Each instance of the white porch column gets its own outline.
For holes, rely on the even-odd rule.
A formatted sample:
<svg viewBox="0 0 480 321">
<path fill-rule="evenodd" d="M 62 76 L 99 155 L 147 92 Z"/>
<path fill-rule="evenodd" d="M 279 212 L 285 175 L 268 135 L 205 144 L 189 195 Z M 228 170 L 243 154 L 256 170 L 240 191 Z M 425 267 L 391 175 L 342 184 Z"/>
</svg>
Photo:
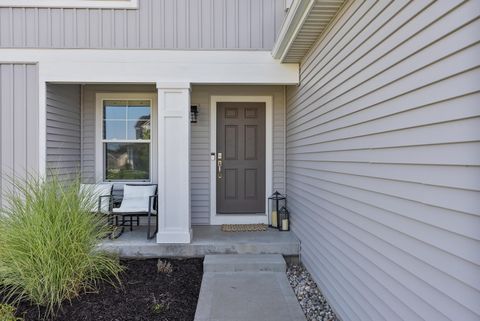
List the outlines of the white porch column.
<svg viewBox="0 0 480 321">
<path fill-rule="evenodd" d="M 157 243 L 190 243 L 191 239 L 190 190 L 190 176 L 189 172 L 190 160 L 190 83 L 157 83 L 158 95 L 158 177 L 159 209 Z"/>
</svg>

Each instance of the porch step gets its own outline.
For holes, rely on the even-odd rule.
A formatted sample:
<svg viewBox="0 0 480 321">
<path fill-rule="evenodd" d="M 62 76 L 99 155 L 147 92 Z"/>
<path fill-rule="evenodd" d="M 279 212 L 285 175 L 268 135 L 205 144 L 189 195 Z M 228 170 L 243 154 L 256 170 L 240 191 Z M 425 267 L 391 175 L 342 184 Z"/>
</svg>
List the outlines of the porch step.
<svg viewBox="0 0 480 321">
<path fill-rule="evenodd" d="M 282 255 L 278 254 L 221 254 L 219 255 L 206 255 L 203 264 L 204 268 L 204 272 L 286 272 L 286 263 Z"/>
<path fill-rule="evenodd" d="M 278 254 L 282 255 L 287 259 L 297 260 L 300 250 L 300 243 L 298 239 L 292 231 L 285 232 L 281 232 L 270 229 L 264 232 L 222 232 L 220 226 L 192 226 L 193 238 L 191 244 L 158 244 L 154 239 L 148 240 L 146 236 L 146 226 L 134 227 L 133 232 L 127 231 L 118 239 L 112 240 L 106 239 L 98 246 L 102 250 L 119 255 L 122 258 L 156 258 L 179 257 L 203 257 L 207 255 L 238 254 L 260 254 L 264 255 L 273 254 Z"/>
</svg>

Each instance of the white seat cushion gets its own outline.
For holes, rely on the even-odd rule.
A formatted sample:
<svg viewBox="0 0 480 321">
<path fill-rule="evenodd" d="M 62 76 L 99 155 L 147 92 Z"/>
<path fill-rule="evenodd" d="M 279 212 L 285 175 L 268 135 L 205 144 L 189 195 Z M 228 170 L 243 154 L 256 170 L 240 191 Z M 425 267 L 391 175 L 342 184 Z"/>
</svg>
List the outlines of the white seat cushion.
<svg viewBox="0 0 480 321">
<path fill-rule="evenodd" d="M 129 213 L 138 212 L 148 212 L 149 206 L 150 196 L 154 196 L 156 193 L 156 185 L 125 185 L 123 199 L 121 205 L 118 209 L 114 211 L 118 213 L 123 212 L 131 212 Z"/>
<path fill-rule="evenodd" d="M 105 183 L 99 184 L 81 184 L 80 189 L 80 193 L 91 193 L 94 197 L 96 202 L 92 205 L 91 212 L 98 212 L 99 210 L 98 204 L 98 200 L 100 196 L 110 196 L 112 192 L 113 184 Z M 106 197 L 101 199 L 100 212 L 103 213 L 109 213 L 109 205 L 110 199 Z"/>
</svg>

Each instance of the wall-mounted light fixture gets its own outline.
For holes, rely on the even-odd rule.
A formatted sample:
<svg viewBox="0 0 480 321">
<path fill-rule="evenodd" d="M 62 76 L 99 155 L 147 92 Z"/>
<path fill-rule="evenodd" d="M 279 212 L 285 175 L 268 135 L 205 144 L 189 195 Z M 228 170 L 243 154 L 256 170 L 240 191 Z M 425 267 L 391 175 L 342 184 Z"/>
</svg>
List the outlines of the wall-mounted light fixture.
<svg viewBox="0 0 480 321">
<path fill-rule="evenodd" d="M 197 123 L 199 110 L 198 111 L 198 106 L 194 105 L 192 107 L 191 105 L 190 115 L 190 119 L 191 123 Z"/>
</svg>

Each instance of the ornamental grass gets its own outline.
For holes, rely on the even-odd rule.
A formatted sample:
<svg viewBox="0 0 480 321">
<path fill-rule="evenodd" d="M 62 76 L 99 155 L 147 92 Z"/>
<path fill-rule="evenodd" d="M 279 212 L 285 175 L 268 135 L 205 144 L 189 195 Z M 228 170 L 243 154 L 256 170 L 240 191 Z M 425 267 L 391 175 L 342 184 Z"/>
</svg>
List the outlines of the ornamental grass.
<svg viewBox="0 0 480 321">
<path fill-rule="evenodd" d="M 9 179 L 12 188 L 6 195 L 4 205 L 0 212 L 0 290 L 4 300 L 14 305 L 23 300 L 42 307 L 46 317 L 54 316 L 63 303 L 72 299 L 87 291 L 95 291 L 97 284 L 101 281 L 107 281 L 117 285 L 119 281 L 119 274 L 122 269 L 118 259 L 98 250 L 97 246 L 100 240 L 106 237 L 110 231 L 104 216 L 89 212 L 98 199 L 89 189 L 80 189 L 80 179 L 74 179 L 64 183 L 57 175 L 51 174 L 46 180 L 29 174 L 25 180 Z"/>
</svg>

